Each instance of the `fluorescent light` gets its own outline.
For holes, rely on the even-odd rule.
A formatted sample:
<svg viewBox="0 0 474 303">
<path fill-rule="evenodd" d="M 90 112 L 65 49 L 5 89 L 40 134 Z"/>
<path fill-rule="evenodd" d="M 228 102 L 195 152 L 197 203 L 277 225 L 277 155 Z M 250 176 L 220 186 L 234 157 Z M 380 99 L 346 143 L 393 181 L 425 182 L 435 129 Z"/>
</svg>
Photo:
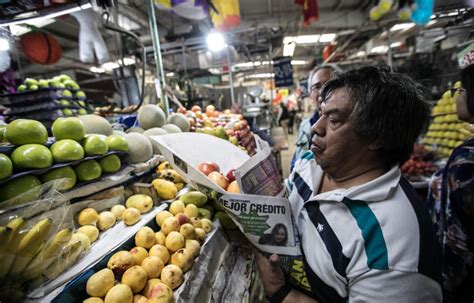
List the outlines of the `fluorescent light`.
<svg viewBox="0 0 474 303">
<path fill-rule="evenodd" d="M 430 19 L 435 19 L 436 18 L 436 14 L 435 16 L 434 14 L 430 16 Z"/>
<path fill-rule="evenodd" d="M 9 22 L 3 25 L 8 25 L 10 26 L 16 24 L 25 23 L 25 22 L 24 18 L 28 17 L 29 18 L 27 22 L 30 24 L 34 21 L 46 19 L 52 19 L 59 16 L 70 14 L 77 11 L 89 9 L 93 6 L 89 3 L 87 3 L 80 6 L 77 6 L 66 10 L 62 10 L 54 13 L 52 13 L 46 16 L 34 15 L 37 13 L 32 12 L 21 14 L 17 16 L 18 20 Z"/>
<path fill-rule="evenodd" d="M 411 28 L 415 26 L 415 23 L 402 23 L 391 26 L 393 27 L 389 30 L 391 31 L 406 30 Z"/>
<path fill-rule="evenodd" d="M 213 52 L 218 52 L 222 50 L 225 46 L 225 41 L 224 37 L 221 33 L 212 31 L 208 34 L 207 39 L 206 38 L 208 48 Z"/>
<path fill-rule="evenodd" d="M 290 43 L 284 44 L 283 52 L 283 56 L 288 57 L 292 57 L 294 53 L 296 45 L 295 41 Z"/>
<path fill-rule="evenodd" d="M 10 48 L 10 44 L 8 40 L 8 39 L 1 37 L 0 38 L 0 51 L 8 51 Z"/>
<path fill-rule="evenodd" d="M 381 54 L 382 53 L 386 53 L 388 50 L 388 46 L 384 45 L 380 45 L 382 46 L 378 46 L 371 49 L 371 53 L 377 53 Z"/>
<path fill-rule="evenodd" d="M 274 73 L 259 73 L 261 74 L 256 74 L 248 75 L 244 78 L 270 78 L 274 77 Z"/>
<path fill-rule="evenodd" d="M 320 43 L 326 43 L 334 41 L 335 37 L 336 39 L 336 34 L 334 33 L 330 33 L 326 34 L 322 34 L 319 40 Z"/>
<path fill-rule="evenodd" d="M 94 66 L 89 69 L 89 70 L 94 73 L 104 73 L 107 71 L 103 68 L 97 67 Z"/>
<path fill-rule="evenodd" d="M 307 62 L 308 61 L 302 60 L 291 60 L 291 64 L 294 65 L 305 65 Z"/>
<path fill-rule="evenodd" d="M 14 36 L 20 36 L 27 33 L 31 31 L 30 27 L 26 26 L 26 24 L 31 25 L 32 25 L 39 28 L 43 27 L 55 22 L 55 19 L 37 19 L 35 20 L 30 20 L 25 24 L 15 25 L 16 24 L 12 25 L 9 26 L 11 34 Z"/>
<path fill-rule="evenodd" d="M 360 51 L 356 53 L 357 58 L 358 57 L 362 57 L 365 56 L 366 52 L 365 54 L 365 51 Z"/>
<path fill-rule="evenodd" d="M 299 36 L 290 36 L 284 37 L 283 42 L 283 44 L 288 44 L 294 42 L 298 44 L 309 44 L 318 43 L 319 39 L 320 39 L 320 35 L 301 35 Z"/>
<path fill-rule="evenodd" d="M 169 72 L 165 74 L 167 75 L 165 76 L 169 77 L 173 77 L 175 75 L 174 72 Z"/>
<path fill-rule="evenodd" d="M 455 11 L 453 12 L 448 13 L 447 17 L 448 16 L 455 16 L 459 15 L 459 12 Z"/>
<path fill-rule="evenodd" d="M 395 43 L 391 43 L 390 46 L 392 48 L 396 48 L 401 46 L 403 44 L 400 42 L 393 42 Z"/>
</svg>

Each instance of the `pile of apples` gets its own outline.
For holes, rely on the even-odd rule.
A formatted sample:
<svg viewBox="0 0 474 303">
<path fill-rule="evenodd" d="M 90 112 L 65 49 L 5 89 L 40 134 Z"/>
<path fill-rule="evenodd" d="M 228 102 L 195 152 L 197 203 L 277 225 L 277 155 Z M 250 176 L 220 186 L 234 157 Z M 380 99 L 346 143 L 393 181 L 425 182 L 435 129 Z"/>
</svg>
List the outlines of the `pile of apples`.
<svg viewBox="0 0 474 303">
<path fill-rule="evenodd" d="M 434 161 L 434 154 L 426 149 L 425 149 L 423 145 L 415 144 L 414 149 L 408 160 L 401 166 L 401 170 L 405 175 L 412 176 L 429 176 L 436 171 L 436 166 L 430 161 Z"/>
<path fill-rule="evenodd" d="M 238 184 L 235 178 L 235 168 L 231 169 L 225 176 L 220 172 L 220 168 L 216 163 L 212 162 L 204 162 L 197 166 L 198 170 L 204 174 L 216 184 L 228 192 L 235 193 L 240 193 L 240 189 Z"/>
</svg>

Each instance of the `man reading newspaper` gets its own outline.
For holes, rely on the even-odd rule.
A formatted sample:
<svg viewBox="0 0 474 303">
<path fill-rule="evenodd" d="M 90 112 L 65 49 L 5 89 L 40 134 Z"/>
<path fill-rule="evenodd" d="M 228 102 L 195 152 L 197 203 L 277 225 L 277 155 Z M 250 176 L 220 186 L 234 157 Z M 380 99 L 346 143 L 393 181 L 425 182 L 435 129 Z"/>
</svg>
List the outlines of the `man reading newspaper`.
<svg viewBox="0 0 474 303">
<path fill-rule="evenodd" d="M 413 145 L 428 118 L 429 108 L 419 85 L 407 76 L 393 72 L 386 66 L 374 67 L 364 67 L 343 73 L 328 81 L 322 91 L 322 116 L 312 127 L 313 133 L 311 151 L 306 152 L 297 163 L 287 182 L 292 215 L 298 232 L 303 253 L 305 274 L 311 290 L 304 293 L 291 287 L 278 264 L 279 258 L 275 253 L 268 258 L 257 252 L 257 261 L 262 281 L 271 302 L 432 302 L 441 302 L 439 249 L 425 204 L 401 175 L 399 167 L 409 156 Z"/>
</svg>

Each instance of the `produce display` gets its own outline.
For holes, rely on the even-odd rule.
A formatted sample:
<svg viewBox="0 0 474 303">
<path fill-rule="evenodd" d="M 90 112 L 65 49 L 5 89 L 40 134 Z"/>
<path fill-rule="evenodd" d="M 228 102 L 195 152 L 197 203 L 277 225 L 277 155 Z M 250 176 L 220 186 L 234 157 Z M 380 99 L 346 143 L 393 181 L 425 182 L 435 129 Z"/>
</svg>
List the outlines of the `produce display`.
<svg viewBox="0 0 474 303">
<path fill-rule="evenodd" d="M 426 149 L 423 145 L 415 144 L 413 151 L 408 160 L 400 167 L 402 172 L 409 180 L 414 181 L 420 181 L 420 177 L 425 177 L 429 178 L 437 169 L 436 165 L 433 163 L 435 159 L 435 154 L 431 151 Z"/>
<path fill-rule="evenodd" d="M 463 122 L 458 119 L 456 108 L 456 99 L 459 93 L 457 92 L 453 94 L 449 90 L 444 93 L 442 97 L 432 109 L 432 120 L 422 141 L 422 142 L 426 148 L 436 151 L 441 157 L 447 157 L 451 154 L 453 149 L 462 144 L 465 140 L 474 136 L 474 127 L 468 123 Z M 455 88 L 459 88 L 461 83 L 456 81 Z"/>
<path fill-rule="evenodd" d="M 220 168 L 216 163 L 212 162 L 203 162 L 198 165 L 197 168 L 217 185 L 222 188 L 228 192 L 235 193 L 240 193 L 240 189 L 234 175 L 235 169 L 231 169 L 225 176 L 220 172 Z"/>
<path fill-rule="evenodd" d="M 37 185 L 58 179 L 68 179 L 59 186 L 59 190 L 64 191 L 72 189 L 78 182 L 87 182 L 96 180 L 106 173 L 116 173 L 122 166 L 122 161 L 116 153 L 127 152 L 129 148 L 128 140 L 117 135 L 106 136 L 102 134 L 94 134 L 89 132 L 97 118 L 101 122 L 101 117 L 93 118 L 82 116 L 89 120 L 88 128 L 80 118 L 72 117 L 56 119 L 52 124 L 51 131 L 54 136 L 54 140 L 49 140 L 47 128 L 39 121 L 28 119 L 17 119 L 4 127 L 3 137 L 9 144 L 10 154 L 0 154 L 0 167 L 4 168 L 0 176 L 0 201 L 6 201 L 30 189 L 32 184 Z"/>
<path fill-rule="evenodd" d="M 189 110 L 183 107 L 179 108 L 177 113 L 170 116 L 167 120 L 175 121 L 180 120 L 179 126 L 187 127 L 184 121 L 184 116 L 188 119 L 190 126 L 189 130 L 193 132 L 203 133 L 215 136 L 226 140 L 239 147 L 250 155 L 254 155 L 256 145 L 253 132 L 251 130 L 247 122 L 241 114 L 233 114 L 229 109 L 222 112 L 217 111 L 213 105 L 208 105 L 203 113 L 200 106 L 195 105 Z"/>
<path fill-rule="evenodd" d="M 86 94 L 80 88 L 78 84 L 67 75 L 61 75 L 48 79 L 38 79 L 27 78 L 17 89 L 17 93 L 6 95 L 3 97 L 8 97 L 10 103 L 2 104 L 10 109 L 5 112 L 6 120 L 11 121 L 21 118 L 26 118 L 39 120 L 45 122 L 52 121 L 59 117 L 69 116 L 86 115 L 90 110 L 86 98 Z"/>
<path fill-rule="evenodd" d="M 107 268 L 98 271 L 87 279 L 86 292 L 90 297 L 83 302 L 94 302 L 94 300 L 103 300 L 103 302 L 158 302 L 174 302 L 173 290 L 179 287 L 184 279 L 184 274 L 189 270 L 200 253 L 201 244 L 205 241 L 206 234 L 212 231 L 212 222 L 207 218 L 198 218 L 198 206 L 204 206 L 208 199 L 204 194 L 197 192 L 189 192 L 188 196 L 184 195 L 170 204 L 169 211 L 160 211 L 154 219 L 161 230 L 154 230 L 148 226 L 141 227 L 134 236 L 135 246 L 130 251 L 122 250 L 115 253 L 108 259 Z"/>
</svg>

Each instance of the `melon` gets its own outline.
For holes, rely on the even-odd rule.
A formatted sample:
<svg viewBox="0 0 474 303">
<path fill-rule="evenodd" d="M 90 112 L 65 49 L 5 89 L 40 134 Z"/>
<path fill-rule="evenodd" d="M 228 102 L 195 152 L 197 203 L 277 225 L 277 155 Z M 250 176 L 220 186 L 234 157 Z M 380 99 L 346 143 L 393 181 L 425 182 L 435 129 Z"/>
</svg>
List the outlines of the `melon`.
<svg viewBox="0 0 474 303">
<path fill-rule="evenodd" d="M 111 135 L 113 132 L 112 128 L 109 122 L 104 118 L 100 116 L 90 114 L 92 115 L 83 115 L 78 117 L 83 123 L 85 127 L 86 131 L 86 134 L 101 134 L 107 136 Z"/>
<path fill-rule="evenodd" d="M 153 155 L 153 149 L 151 144 L 149 140 L 145 135 L 138 133 L 130 133 L 125 135 L 125 139 L 127 140 L 129 147 L 128 154 L 131 163 L 135 164 L 136 163 L 140 163 L 145 162 L 150 159 Z"/>
<path fill-rule="evenodd" d="M 156 127 L 157 128 L 152 128 L 145 131 L 143 134 L 148 137 L 153 148 L 153 153 L 156 154 L 161 154 L 160 150 L 157 143 L 152 139 L 149 137 L 154 136 L 158 136 L 167 134 L 167 133 L 164 129 Z"/>
<path fill-rule="evenodd" d="M 160 127 L 165 124 L 166 118 L 165 114 L 162 109 L 158 106 L 153 104 L 149 104 L 143 106 L 139 109 L 137 118 L 141 127 L 146 130 L 152 128 L 156 127 Z"/>
<path fill-rule="evenodd" d="M 162 128 L 169 133 L 181 133 L 182 131 L 179 127 L 173 124 L 164 124 Z"/>
<path fill-rule="evenodd" d="M 131 127 L 133 128 L 129 128 L 126 132 L 127 133 L 133 133 L 131 132 L 140 133 L 144 133 L 145 130 L 143 128 L 139 127 Z"/>
<path fill-rule="evenodd" d="M 41 183 L 39 179 L 35 176 L 31 175 L 26 175 L 9 181 L 1 186 L 0 187 L 0 201 L 6 201 L 22 194 L 22 196 L 14 200 L 17 203 L 32 201 L 38 198 L 40 194 L 40 187 Z"/>
<path fill-rule="evenodd" d="M 15 145 L 32 144 L 45 144 L 48 138 L 48 133 L 46 127 L 40 122 L 35 120 L 25 119 L 17 119 L 8 124 L 5 129 L 4 134 L 5 139 L 11 143 Z"/>
<path fill-rule="evenodd" d="M 190 128 L 190 123 L 187 117 L 183 114 L 179 113 L 175 113 L 175 114 L 170 115 L 167 120 L 168 125 L 169 124 L 173 124 L 177 126 L 181 129 L 182 132 L 188 132 Z"/>
</svg>

